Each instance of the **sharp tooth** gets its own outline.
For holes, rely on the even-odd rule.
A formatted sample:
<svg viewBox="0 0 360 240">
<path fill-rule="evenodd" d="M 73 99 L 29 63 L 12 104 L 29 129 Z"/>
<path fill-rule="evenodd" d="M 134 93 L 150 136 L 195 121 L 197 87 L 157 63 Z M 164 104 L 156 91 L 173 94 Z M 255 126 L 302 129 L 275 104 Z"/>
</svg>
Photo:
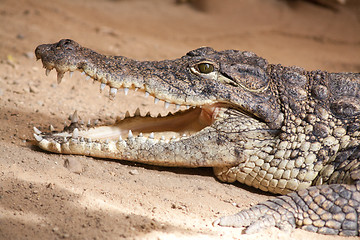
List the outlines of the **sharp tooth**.
<svg viewBox="0 0 360 240">
<path fill-rule="evenodd" d="M 122 141 L 122 137 L 120 133 L 118 140 L 121 141 Z"/>
<path fill-rule="evenodd" d="M 189 109 L 191 107 L 188 105 L 186 105 L 186 109 Z"/>
<path fill-rule="evenodd" d="M 72 71 L 70 71 L 69 74 L 69 78 L 72 78 L 74 72 Z"/>
<path fill-rule="evenodd" d="M 91 137 L 90 139 L 89 137 L 87 140 L 88 143 L 91 143 L 92 141 Z"/>
<path fill-rule="evenodd" d="M 140 132 L 139 137 L 143 137 L 143 133 L 141 133 Z"/>
<path fill-rule="evenodd" d="M 138 91 L 139 89 L 139 87 L 135 87 L 134 91 Z"/>
<path fill-rule="evenodd" d="M 99 121 L 97 118 L 94 122 L 94 125 L 98 125 Z"/>
<path fill-rule="evenodd" d="M 149 136 L 150 139 L 154 139 L 154 132 L 152 132 Z"/>
<path fill-rule="evenodd" d="M 161 136 L 161 140 L 164 141 L 165 141 L 165 136 Z"/>
<path fill-rule="evenodd" d="M 33 136 L 35 137 L 36 141 L 40 142 L 40 140 L 41 142 L 43 138 L 40 136 L 34 133 Z"/>
<path fill-rule="evenodd" d="M 106 139 L 105 142 L 107 144 L 109 144 L 109 139 Z"/>
<path fill-rule="evenodd" d="M 175 134 L 174 136 L 172 136 L 171 140 L 175 140 L 176 138 Z"/>
<path fill-rule="evenodd" d="M 124 88 L 124 94 L 127 95 L 129 91 L 129 88 Z"/>
<path fill-rule="evenodd" d="M 83 71 L 82 70 L 81 75 L 85 75 L 85 72 Z"/>
<path fill-rule="evenodd" d="M 87 123 L 87 127 L 90 127 L 91 125 L 91 123 L 90 118 Z"/>
<path fill-rule="evenodd" d="M 45 74 L 47 77 L 51 71 L 50 69 L 46 69 Z"/>
<path fill-rule="evenodd" d="M 80 125 L 84 125 L 84 121 L 82 120 L 79 121 Z"/>
<path fill-rule="evenodd" d="M 62 72 L 58 72 L 57 75 L 57 83 L 60 84 L 64 75 L 64 73 Z"/>
<path fill-rule="evenodd" d="M 159 99 L 155 97 L 154 99 L 154 103 L 157 104 L 159 101 Z"/>
<path fill-rule="evenodd" d="M 100 91 L 101 93 L 104 89 L 106 85 L 105 83 L 101 83 L 100 86 Z"/>
<path fill-rule="evenodd" d="M 115 96 L 117 92 L 117 88 L 110 88 L 110 96 L 115 97 Z"/>
<path fill-rule="evenodd" d="M 165 110 L 166 108 L 167 110 L 170 105 L 170 103 L 166 102 L 164 102 L 164 104 Z"/>
<path fill-rule="evenodd" d="M 188 135 L 184 134 L 183 133 L 182 137 L 186 137 Z"/>
<path fill-rule="evenodd" d="M 146 98 L 150 95 L 149 92 L 148 93 L 146 90 L 145 95 Z"/>
<path fill-rule="evenodd" d="M 86 76 L 85 80 L 89 80 L 91 77 L 90 76 Z"/>
<path fill-rule="evenodd" d="M 141 115 L 140 110 L 141 109 L 137 108 L 134 114 L 134 118 L 136 116 L 140 116 Z"/>
<path fill-rule="evenodd" d="M 49 129 L 51 132 L 55 131 L 54 127 L 52 126 L 54 125 L 50 125 Z"/>
<path fill-rule="evenodd" d="M 78 128 L 76 128 L 73 130 L 72 137 L 72 138 L 77 139 L 79 136 L 79 132 Z"/>
<path fill-rule="evenodd" d="M 180 109 L 180 105 L 178 104 L 176 104 L 176 111 Z"/>
<path fill-rule="evenodd" d="M 39 135 L 39 134 L 43 134 L 42 133 L 38 128 L 34 127 L 33 128 L 34 132 Z"/>
<path fill-rule="evenodd" d="M 128 135 L 129 140 L 131 138 L 133 138 L 133 135 L 131 130 L 129 130 Z"/>
<path fill-rule="evenodd" d="M 130 116 L 130 115 L 129 111 L 126 111 L 125 116 L 125 118 L 129 118 Z"/>
<path fill-rule="evenodd" d="M 84 137 L 81 137 L 80 140 L 82 142 L 86 141 L 85 140 Z"/>
<path fill-rule="evenodd" d="M 78 121 L 78 117 L 77 110 L 75 110 L 71 118 L 71 123 L 77 123 Z"/>
</svg>

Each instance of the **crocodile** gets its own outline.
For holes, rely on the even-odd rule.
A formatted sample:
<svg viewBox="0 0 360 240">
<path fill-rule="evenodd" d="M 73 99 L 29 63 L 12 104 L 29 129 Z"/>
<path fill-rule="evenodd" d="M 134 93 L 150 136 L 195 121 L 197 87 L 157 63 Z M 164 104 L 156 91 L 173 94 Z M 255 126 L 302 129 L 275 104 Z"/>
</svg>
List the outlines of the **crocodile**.
<svg viewBox="0 0 360 240">
<path fill-rule="evenodd" d="M 360 77 L 360 73 L 331 73 L 319 70 L 308 71 L 296 66 L 289 67 L 273 64 L 251 52 L 234 50 L 217 51 L 209 47 L 198 48 L 177 59 L 158 61 L 138 61 L 122 56 L 102 55 L 69 39 L 63 39 L 56 43 L 39 45 L 35 51 L 36 58 L 41 60 L 47 74 L 55 68 L 59 84 L 66 72 L 72 73 L 76 70 L 100 83 L 100 91 L 109 86 L 109 96 L 113 99 L 121 88 L 126 95 L 131 90 L 142 92 L 147 96 L 152 95 L 155 103 L 163 100 L 165 109 L 174 104 L 176 111 L 154 117 L 149 112 L 145 115 L 136 110 L 132 115 L 127 111 L 124 118 L 119 118 L 113 123 L 106 125 L 80 121 L 76 111 L 72 116 L 71 123 L 61 131 L 34 129 L 35 142 L 42 150 L 63 154 L 77 154 L 102 158 L 119 159 L 163 166 L 200 167 L 213 167 L 215 176 L 225 182 L 239 182 L 278 195 L 231 216 L 225 216 L 214 221 L 213 226 L 243 227 L 245 233 L 253 233 L 269 227 L 275 227 L 286 230 L 298 228 L 323 234 L 354 236 L 360 235 Z"/>
</svg>

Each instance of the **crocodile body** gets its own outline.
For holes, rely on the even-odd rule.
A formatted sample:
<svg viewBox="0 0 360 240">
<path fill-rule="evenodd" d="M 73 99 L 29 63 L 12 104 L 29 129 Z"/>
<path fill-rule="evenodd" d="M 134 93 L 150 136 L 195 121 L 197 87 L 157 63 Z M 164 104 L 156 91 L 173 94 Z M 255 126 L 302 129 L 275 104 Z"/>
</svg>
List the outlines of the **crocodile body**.
<svg viewBox="0 0 360 240">
<path fill-rule="evenodd" d="M 220 218 L 213 223 L 222 226 L 246 227 L 246 232 L 251 233 L 266 227 L 274 226 L 284 229 L 297 227 L 318 233 L 356 236 L 360 235 L 360 114 L 360 73 L 330 73 L 322 71 L 307 71 L 301 68 L 270 64 L 264 59 L 252 53 L 233 50 L 219 51 L 206 47 L 191 51 L 179 59 L 159 61 L 138 61 L 119 56 L 105 56 L 88 49 L 69 39 L 63 39 L 59 43 L 39 45 L 35 51 L 37 59 L 41 59 L 47 73 L 55 68 L 60 82 L 65 72 L 79 70 L 100 83 L 101 91 L 106 86 L 110 86 L 110 97 L 114 98 L 119 88 L 124 89 L 125 94 L 131 89 L 153 96 L 156 102 L 163 101 L 166 108 L 173 104 L 182 110 L 155 118 L 147 114 L 143 117 L 138 110 L 132 115 L 127 113 L 125 119 L 119 119 L 111 126 L 95 126 L 90 123 L 82 124 L 74 112 L 71 124 L 61 132 L 53 131 L 44 133 L 35 128 L 35 137 L 38 146 L 48 151 L 66 154 L 78 154 L 106 158 L 121 159 L 165 166 L 202 167 L 213 167 L 216 176 L 222 181 L 231 182 L 237 181 L 262 190 L 283 195 L 231 216 Z"/>
</svg>

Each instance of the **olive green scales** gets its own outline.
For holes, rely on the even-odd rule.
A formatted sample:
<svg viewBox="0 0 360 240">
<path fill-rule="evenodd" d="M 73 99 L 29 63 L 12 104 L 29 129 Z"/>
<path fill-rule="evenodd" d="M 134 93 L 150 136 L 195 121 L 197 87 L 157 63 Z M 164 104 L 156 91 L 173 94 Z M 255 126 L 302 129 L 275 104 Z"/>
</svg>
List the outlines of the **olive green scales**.
<svg viewBox="0 0 360 240">
<path fill-rule="evenodd" d="M 159 61 L 137 61 L 121 56 L 105 56 L 88 49 L 69 39 L 64 39 L 57 43 L 40 45 L 35 50 L 36 58 L 41 60 L 47 73 L 56 68 L 59 84 L 65 72 L 79 71 L 100 83 L 100 90 L 110 86 L 110 97 L 114 98 L 118 90 L 122 88 L 126 95 L 129 90 L 142 91 L 146 96 L 153 95 L 155 103 L 163 101 L 165 109 L 174 104 L 179 111 L 164 116 L 152 117 L 150 113 L 142 115 L 139 110 L 132 114 L 127 113 L 124 119 L 118 119 L 113 125 L 103 126 L 80 122 L 75 112 L 71 123 L 61 132 L 53 131 L 44 133 L 36 128 L 34 136 L 39 147 L 48 151 L 65 154 L 77 154 L 105 158 L 120 159 L 164 166 L 203 167 L 213 167 L 216 176 L 227 183 L 237 181 L 262 190 L 283 195 L 252 207 L 237 214 L 216 220 L 213 225 L 240 227 L 246 227 L 247 234 L 267 227 L 275 226 L 285 230 L 297 227 L 318 233 L 356 236 L 360 234 L 360 73 L 330 73 L 323 71 L 307 71 L 298 67 L 287 67 L 271 64 L 253 53 L 234 50 L 216 51 L 208 46 L 191 51 L 179 59 Z"/>
</svg>

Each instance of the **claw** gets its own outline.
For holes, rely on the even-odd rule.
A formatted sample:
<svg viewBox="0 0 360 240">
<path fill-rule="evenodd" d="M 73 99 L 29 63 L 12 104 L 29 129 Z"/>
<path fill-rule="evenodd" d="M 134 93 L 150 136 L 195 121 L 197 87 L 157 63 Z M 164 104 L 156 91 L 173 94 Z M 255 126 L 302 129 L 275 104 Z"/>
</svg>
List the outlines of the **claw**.
<svg viewBox="0 0 360 240">
<path fill-rule="evenodd" d="M 50 69 L 46 69 L 45 71 L 45 75 L 48 76 L 51 71 Z"/>
</svg>

